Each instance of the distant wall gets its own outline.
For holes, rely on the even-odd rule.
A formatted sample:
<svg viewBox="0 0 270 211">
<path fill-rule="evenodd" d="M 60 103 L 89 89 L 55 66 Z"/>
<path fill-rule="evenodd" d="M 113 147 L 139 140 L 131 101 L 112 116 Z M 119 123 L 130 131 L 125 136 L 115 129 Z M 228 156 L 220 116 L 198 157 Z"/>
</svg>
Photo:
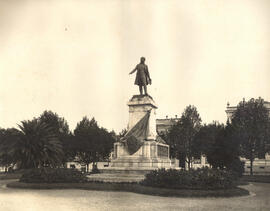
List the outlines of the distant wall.
<svg viewBox="0 0 270 211">
<path fill-rule="evenodd" d="M 270 157 L 268 154 L 265 159 L 260 159 L 256 158 L 253 163 L 253 174 L 256 175 L 270 175 Z M 241 160 L 245 162 L 245 173 L 243 174 L 249 175 L 250 173 L 250 161 L 244 158 L 241 158 Z"/>
<path fill-rule="evenodd" d="M 86 167 L 86 165 L 81 165 L 80 163 L 76 162 L 67 162 L 66 164 L 68 169 L 69 168 L 73 168 L 77 169 L 81 171 L 85 171 Z M 98 169 L 107 169 L 105 168 L 109 167 L 110 162 L 108 165 L 108 162 L 97 162 L 97 165 Z M 90 163 L 89 166 L 89 171 L 93 170 L 92 169 L 92 163 Z"/>
</svg>

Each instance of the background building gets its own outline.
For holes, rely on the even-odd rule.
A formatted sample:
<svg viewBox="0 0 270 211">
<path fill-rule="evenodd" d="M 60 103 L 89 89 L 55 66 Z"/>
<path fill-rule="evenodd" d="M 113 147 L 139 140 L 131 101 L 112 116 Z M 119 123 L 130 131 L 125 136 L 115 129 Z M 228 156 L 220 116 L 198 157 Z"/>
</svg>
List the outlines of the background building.
<svg viewBox="0 0 270 211">
<path fill-rule="evenodd" d="M 237 107 L 237 105 L 235 106 L 230 106 L 230 104 L 228 101 L 227 106 L 225 111 L 227 115 L 227 118 L 230 122 L 232 118 L 235 111 L 236 111 Z M 264 106 L 268 109 L 269 113 L 269 117 L 270 115 L 270 102 L 266 101 L 264 101 Z M 245 99 L 242 100 L 245 101 Z"/>
<path fill-rule="evenodd" d="M 157 133 L 161 133 L 166 132 L 175 124 L 179 121 L 180 117 L 179 119 L 176 114 L 174 118 L 168 118 L 168 117 L 167 115 L 165 119 L 156 119 L 156 125 Z"/>
</svg>

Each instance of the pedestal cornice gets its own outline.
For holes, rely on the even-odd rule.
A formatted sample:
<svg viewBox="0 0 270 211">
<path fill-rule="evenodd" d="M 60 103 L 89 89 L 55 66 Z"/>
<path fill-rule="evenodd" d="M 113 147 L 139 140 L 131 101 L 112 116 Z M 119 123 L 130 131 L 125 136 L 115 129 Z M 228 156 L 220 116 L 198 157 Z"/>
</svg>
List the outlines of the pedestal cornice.
<svg viewBox="0 0 270 211">
<path fill-rule="evenodd" d="M 139 106 L 148 105 L 156 109 L 158 108 L 155 102 L 151 96 L 147 95 L 133 95 L 133 96 L 129 101 L 127 104 L 129 106 Z"/>
</svg>

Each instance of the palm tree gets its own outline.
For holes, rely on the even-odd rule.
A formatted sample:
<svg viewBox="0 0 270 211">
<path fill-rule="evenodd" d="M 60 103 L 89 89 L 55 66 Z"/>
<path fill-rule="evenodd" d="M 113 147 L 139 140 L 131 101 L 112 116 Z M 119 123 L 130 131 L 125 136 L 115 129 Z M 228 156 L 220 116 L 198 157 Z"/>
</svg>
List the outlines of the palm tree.
<svg viewBox="0 0 270 211">
<path fill-rule="evenodd" d="M 20 126 L 18 124 L 20 131 L 20 136 L 19 140 L 14 145 L 11 150 L 13 154 L 17 161 L 18 166 L 21 168 L 35 168 L 47 166 L 54 167 L 60 165 L 63 157 L 64 156 L 62 144 L 58 139 L 52 128 L 47 125 L 46 123 L 42 122 L 37 119 L 34 119 L 30 121 L 22 121 Z"/>
</svg>

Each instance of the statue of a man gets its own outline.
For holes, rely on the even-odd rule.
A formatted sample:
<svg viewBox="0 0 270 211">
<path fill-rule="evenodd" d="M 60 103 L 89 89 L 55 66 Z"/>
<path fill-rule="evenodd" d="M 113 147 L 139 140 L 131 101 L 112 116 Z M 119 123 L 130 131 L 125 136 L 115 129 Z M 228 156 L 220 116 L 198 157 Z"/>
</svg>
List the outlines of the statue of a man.
<svg viewBox="0 0 270 211">
<path fill-rule="evenodd" d="M 147 90 L 147 85 L 150 84 L 151 84 L 151 79 L 149 74 L 147 65 L 145 63 L 145 58 L 141 56 L 140 63 L 136 65 L 135 69 L 130 72 L 129 74 L 131 74 L 137 71 L 136 76 L 135 82 L 134 84 L 139 86 L 140 95 L 143 95 L 143 91 L 142 88 L 143 86 L 145 95 L 148 95 Z"/>
</svg>

